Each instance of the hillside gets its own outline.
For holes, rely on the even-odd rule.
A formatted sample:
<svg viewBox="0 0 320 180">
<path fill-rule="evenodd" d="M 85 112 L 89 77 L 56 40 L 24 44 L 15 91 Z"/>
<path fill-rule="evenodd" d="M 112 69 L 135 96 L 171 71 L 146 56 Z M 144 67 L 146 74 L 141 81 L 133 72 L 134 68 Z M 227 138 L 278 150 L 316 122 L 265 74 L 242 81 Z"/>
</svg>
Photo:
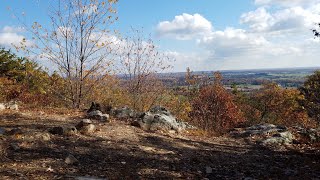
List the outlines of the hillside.
<svg viewBox="0 0 320 180">
<path fill-rule="evenodd" d="M 33 111 L 23 110 L 19 112 L 6 110 L 0 113 L 0 128 L 10 133 L 0 135 L 2 148 L 6 146 L 6 156 L 1 158 L 0 171 L 0 179 L 90 179 L 137 179 L 200 179 L 204 178 L 211 179 L 250 179 L 255 178 L 264 179 L 268 178 L 275 179 L 281 178 L 298 179 L 304 178 L 309 179 L 320 177 L 320 157 L 319 151 L 306 149 L 301 151 L 291 147 L 275 151 L 252 143 L 243 138 L 234 139 L 228 136 L 207 138 L 186 132 L 180 134 L 160 132 L 146 132 L 136 127 L 131 126 L 126 122 L 114 119 L 109 123 L 97 123 L 98 131 L 90 135 L 77 134 L 70 136 L 51 135 L 46 131 L 55 126 L 73 126 L 83 118 L 82 112 L 48 110 L 44 111 Z M 66 163 L 66 159 L 70 154 L 76 158 L 76 162 Z M 11 131 L 18 128 L 19 130 Z"/>
</svg>

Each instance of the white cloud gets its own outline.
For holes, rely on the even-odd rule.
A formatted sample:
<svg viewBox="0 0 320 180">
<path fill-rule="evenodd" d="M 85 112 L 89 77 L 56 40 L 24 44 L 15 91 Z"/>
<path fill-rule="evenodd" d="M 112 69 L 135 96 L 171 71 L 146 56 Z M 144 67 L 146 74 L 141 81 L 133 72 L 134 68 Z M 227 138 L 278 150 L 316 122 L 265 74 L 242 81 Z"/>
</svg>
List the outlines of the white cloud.
<svg viewBox="0 0 320 180">
<path fill-rule="evenodd" d="M 246 32 L 246 31 L 242 29 L 227 28 L 223 31 L 214 31 L 209 35 L 204 37 L 198 41 L 199 45 L 203 47 L 208 50 L 212 51 L 212 55 L 217 58 L 227 58 L 233 56 L 246 55 L 250 53 L 253 55 L 256 51 L 262 47 L 269 45 L 269 43 L 264 37 L 255 35 L 256 34 L 250 34 Z"/>
<path fill-rule="evenodd" d="M 161 36 L 165 36 L 174 38 L 182 40 L 186 40 L 201 36 L 211 32 L 213 28 L 211 22 L 209 21 L 199 14 L 189 15 L 191 14 L 184 13 L 184 14 L 177 16 L 175 16 L 174 20 L 170 21 L 164 21 L 159 23 L 156 30 L 158 35 Z"/>
<path fill-rule="evenodd" d="M 314 26 L 314 24 L 320 20 L 320 15 L 316 12 L 316 9 L 310 10 L 312 9 L 305 9 L 301 7 L 297 6 L 298 7 L 293 7 L 281 9 L 272 13 L 269 12 L 263 7 L 258 8 L 257 10 L 246 13 L 243 14 L 240 19 L 240 23 L 249 25 L 252 30 L 256 32 L 264 32 L 287 31 L 307 31 Z"/>
<path fill-rule="evenodd" d="M 270 13 L 263 7 L 257 9 L 254 11 L 250 11 L 252 12 L 245 13 L 241 16 L 240 23 L 249 25 L 251 29 L 253 29 L 257 31 L 264 31 L 264 30 L 269 28 L 271 23 L 273 20 L 274 19 Z"/>
<path fill-rule="evenodd" d="M 320 18 L 320 4 L 308 8 L 299 6 L 271 8 L 266 6 L 260 7 L 253 11 L 245 13 L 240 17 L 240 23 L 248 25 L 248 27 L 241 28 L 228 27 L 224 30 L 214 30 L 213 26 L 210 21 L 199 15 L 207 26 L 201 26 L 206 28 L 194 28 L 200 26 L 193 26 L 186 22 L 184 16 L 178 16 L 171 22 L 167 21 L 163 22 L 158 25 L 157 32 L 163 36 L 173 37 L 179 40 L 183 40 L 188 39 L 197 40 L 197 51 L 193 52 L 177 52 L 173 50 L 173 54 L 176 60 L 175 65 L 175 71 L 181 71 L 190 65 L 190 69 L 199 70 L 226 69 L 243 69 L 266 68 L 300 67 L 315 66 L 320 66 L 320 61 L 317 60 L 320 55 L 319 51 L 320 47 L 320 40 L 313 39 L 311 29 Z"/>
<path fill-rule="evenodd" d="M 17 45 L 25 38 L 24 36 L 19 34 L 19 33 L 25 31 L 21 28 L 18 28 L 9 26 L 5 26 L 1 31 L 0 29 L 0 45 L 2 46 L 6 46 L 10 47 L 13 43 L 13 45 Z"/>
</svg>

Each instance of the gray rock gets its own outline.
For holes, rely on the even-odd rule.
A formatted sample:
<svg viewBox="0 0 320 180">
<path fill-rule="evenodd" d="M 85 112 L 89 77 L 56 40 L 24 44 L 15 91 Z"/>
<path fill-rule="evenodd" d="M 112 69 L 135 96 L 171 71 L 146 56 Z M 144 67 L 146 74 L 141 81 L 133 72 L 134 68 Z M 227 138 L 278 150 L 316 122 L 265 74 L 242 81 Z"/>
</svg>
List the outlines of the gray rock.
<svg viewBox="0 0 320 180">
<path fill-rule="evenodd" d="M 178 132 L 192 126 L 185 123 L 176 119 L 168 110 L 164 108 L 159 106 L 155 106 L 138 119 L 133 122 L 132 125 L 137 126 L 143 129 L 144 130 L 149 130 L 153 131 L 160 130 L 164 130 L 168 131 L 173 130 L 178 131 Z"/>
<path fill-rule="evenodd" d="M 318 128 L 319 129 L 314 129 L 312 128 L 308 129 L 297 126 L 296 126 L 292 128 L 294 129 L 293 130 L 297 133 L 303 136 L 304 137 L 308 138 L 310 140 L 310 144 L 311 143 L 319 142 L 320 140 L 320 129 Z"/>
<path fill-rule="evenodd" d="M 273 137 L 267 138 L 266 139 L 262 141 L 262 144 L 266 146 L 271 145 L 276 145 L 291 144 L 293 141 L 294 137 L 291 132 L 287 131 L 285 132 L 283 132 L 275 134 Z"/>
<path fill-rule="evenodd" d="M 19 110 L 18 105 L 16 101 L 12 101 L 6 104 L 6 108 L 12 110 Z"/>
<path fill-rule="evenodd" d="M 126 106 L 118 109 L 112 109 L 111 113 L 113 113 L 111 114 L 117 118 L 132 118 L 137 117 L 137 114 L 139 113 L 137 113 L 133 110 Z"/>
<path fill-rule="evenodd" d="M 65 162 L 66 164 L 70 165 L 74 165 L 78 164 L 79 161 L 72 155 L 70 154 L 66 157 Z"/>
<path fill-rule="evenodd" d="M 64 128 L 64 132 L 63 135 L 68 136 L 72 136 L 77 134 L 77 130 L 76 127 L 72 126 L 70 127 L 68 127 Z"/>
<path fill-rule="evenodd" d="M 266 136 L 279 133 L 282 132 L 284 132 L 288 129 L 285 127 L 278 126 L 271 124 L 260 124 L 256 125 L 242 129 L 241 128 L 231 132 L 230 135 L 234 136 L 235 137 L 242 137 L 259 136 Z"/>
<path fill-rule="evenodd" d="M 210 166 L 206 166 L 206 174 L 212 174 L 212 172 L 213 172 L 211 167 Z"/>
<path fill-rule="evenodd" d="M 84 134 L 90 134 L 96 131 L 96 127 L 95 126 L 90 119 L 85 119 L 81 121 L 76 125 L 77 130 L 81 133 Z"/>
<path fill-rule="evenodd" d="M 87 117 L 90 119 L 93 119 L 105 122 L 108 121 L 109 121 L 109 114 L 104 114 L 100 111 L 99 110 L 95 110 L 87 113 Z"/>
<path fill-rule="evenodd" d="M 5 129 L 0 127 L 0 135 L 4 135 L 6 131 Z"/>
</svg>

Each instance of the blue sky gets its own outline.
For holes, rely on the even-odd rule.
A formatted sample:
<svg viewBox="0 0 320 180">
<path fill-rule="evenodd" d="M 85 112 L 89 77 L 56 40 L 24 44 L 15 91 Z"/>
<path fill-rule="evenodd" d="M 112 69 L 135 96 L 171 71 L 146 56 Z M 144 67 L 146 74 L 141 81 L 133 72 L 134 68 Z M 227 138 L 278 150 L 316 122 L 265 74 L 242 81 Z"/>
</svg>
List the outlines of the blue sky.
<svg viewBox="0 0 320 180">
<path fill-rule="evenodd" d="M 188 67 L 194 70 L 252 69 L 269 68 L 302 67 L 320 66 L 319 53 L 319 42 L 313 38 L 310 29 L 314 27 L 314 23 L 320 22 L 320 0 L 125 0 L 121 0 L 117 5 L 119 20 L 113 28 L 118 29 L 123 34 L 127 33 L 131 27 L 138 28 L 143 27 L 145 34 L 151 34 L 160 49 L 176 59 L 173 71 L 183 71 Z M 18 14 L 25 13 L 27 22 L 37 21 L 45 24 L 48 20 L 47 13 L 50 2 L 55 0 L 1 0 L 0 13 L 0 45 L 9 48 L 11 43 L 15 43 L 23 37 L 29 38 L 27 33 L 18 29 L 20 25 L 16 18 L 12 17 L 12 12 L 7 10 L 8 6 Z"/>
</svg>

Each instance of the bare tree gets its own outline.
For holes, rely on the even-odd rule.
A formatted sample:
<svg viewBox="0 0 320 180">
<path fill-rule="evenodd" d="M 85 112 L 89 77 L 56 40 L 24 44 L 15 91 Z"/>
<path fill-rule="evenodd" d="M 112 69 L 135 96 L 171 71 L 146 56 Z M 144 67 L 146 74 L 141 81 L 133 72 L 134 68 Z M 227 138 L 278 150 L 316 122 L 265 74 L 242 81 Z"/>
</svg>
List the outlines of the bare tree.
<svg viewBox="0 0 320 180">
<path fill-rule="evenodd" d="M 49 60 L 55 64 L 62 76 L 68 81 L 67 86 L 68 95 L 65 97 L 75 108 L 79 108 L 84 98 L 98 81 L 105 78 L 108 73 L 108 68 L 112 62 L 111 52 L 115 46 L 113 46 L 114 39 L 111 35 L 110 26 L 113 22 L 117 20 L 116 13 L 114 6 L 117 0 L 99 1 L 101 0 L 59 0 L 54 2 L 50 8 L 49 12 L 50 24 L 43 26 L 39 23 L 35 22 L 30 26 L 24 24 L 28 31 L 32 33 L 32 43 L 25 40 L 18 48 L 23 49 L 31 55 Z"/>
<path fill-rule="evenodd" d="M 141 110 L 145 109 L 154 104 L 161 94 L 160 92 L 164 90 L 161 82 L 158 78 L 159 73 L 163 72 L 171 67 L 169 64 L 171 60 L 169 56 L 165 53 L 160 51 L 155 45 L 152 39 L 144 36 L 142 30 L 132 29 L 132 33 L 129 37 L 123 38 L 120 42 L 120 63 L 121 67 L 120 69 L 121 73 L 125 76 L 126 81 L 126 85 L 128 93 L 132 96 L 132 105 L 134 109 Z"/>
</svg>

